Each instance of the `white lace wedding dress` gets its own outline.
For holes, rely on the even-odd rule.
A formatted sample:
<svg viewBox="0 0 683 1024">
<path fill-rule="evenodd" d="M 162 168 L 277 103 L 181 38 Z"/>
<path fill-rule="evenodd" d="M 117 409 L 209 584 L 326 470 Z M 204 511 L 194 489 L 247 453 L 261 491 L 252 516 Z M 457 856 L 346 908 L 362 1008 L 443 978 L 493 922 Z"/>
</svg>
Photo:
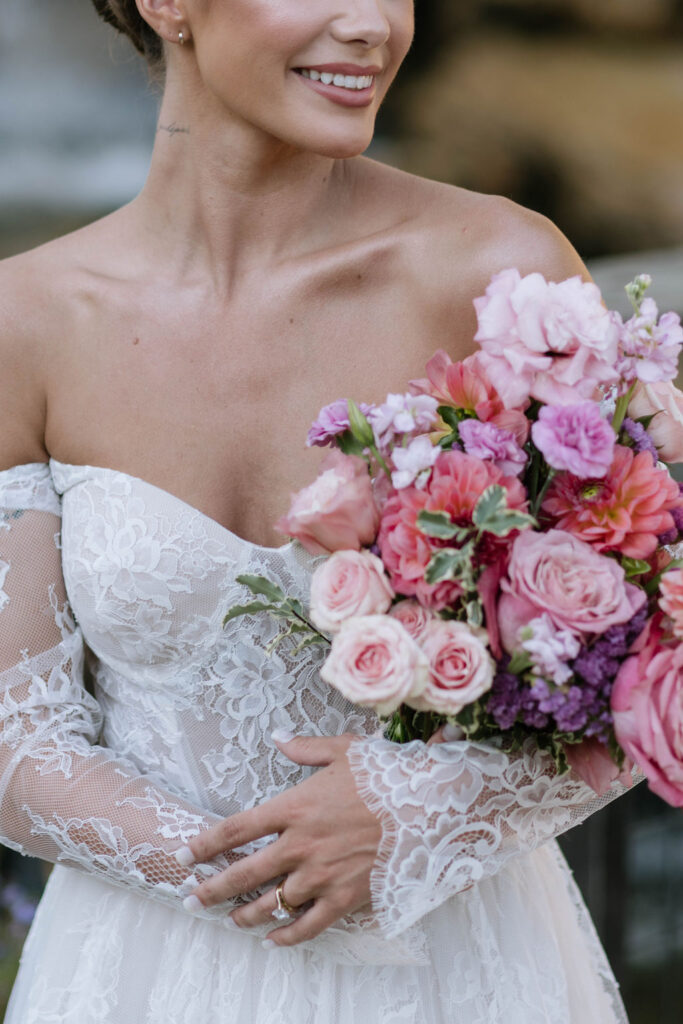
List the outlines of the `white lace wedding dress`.
<svg viewBox="0 0 683 1024">
<path fill-rule="evenodd" d="M 513 757 L 493 748 L 465 742 L 397 747 L 376 735 L 377 722 L 341 699 L 319 679 L 320 652 L 263 651 L 277 628 L 266 615 L 221 625 L 226 608 L 247 596 L 234 577 L 247 571 L 262 573 L 305 600 L 314 560 L 295 542 L 275 550 L 246 542 L 173 495 L 123 472 L 50 462 L 0 472 L 0 827 L 5 845 L 56 863 L 26 944 L 5 1024 L 459 1024 L 624 1024 L 626 1018 L 615 983 L 584 907 L 553 838 L 604 804 L 572 776 L 557 778 L 546 756 L 529 749 Z M 274 727 L 319 734 L 358 733 L 349 755 L 360 793 L 383 822 L 383 843 L 372 877 L 374 911 L 351 916 L 307 945 L 266 951 L 260 942 L 267 929 L 246 932 L 230 925 L 224 906 L 192 917 L 180 905 L 195 876 L 178 865 L 172 853 L 204 827 L 294 785 L 310 771 L 291 764 L 269 739 Z M 197 875 L 221 869 L 217 863 L 196 869 Z"/>
</svg>

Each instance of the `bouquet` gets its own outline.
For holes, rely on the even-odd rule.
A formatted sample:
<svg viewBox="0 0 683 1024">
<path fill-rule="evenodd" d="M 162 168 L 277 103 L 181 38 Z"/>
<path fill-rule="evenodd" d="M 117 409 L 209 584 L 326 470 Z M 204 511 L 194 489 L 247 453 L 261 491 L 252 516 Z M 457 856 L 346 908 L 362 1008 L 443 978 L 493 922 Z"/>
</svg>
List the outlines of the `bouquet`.
<svg viewBox="0 0 683 1024">
<path fill-rule="evenodd" d="M 643 274 L 627 287 L 634 314 L 627 322 L 603 305 L 598 288 L 576 277 L 557 283 L 510 269 L 494 276 L 483 297 L 476 299 L 478 352 L 458 363 L 439 350 L 426 365 L 426 376 L 378 406 L 340 399 L 325 407 L 309 431 L 308 444 L 332 448 L 316 481 L 296 495 L 278 527 L 314 554 L 327 555 L 312 574 L 309 609 L 262 576 L 239 577 L 255 599 L 230 610 L 225 621 L 262 611 L 278 616 L 297 652 L 312 643 L 329 646 L 321 677 L 355 704 L 374 707 L 393 741 L 426 740 L 447 722 L 454 736 L 517 748 L 530 736 L 553 757 L 560 773 L 572 768 L 599 794 L 617 778 L 629 785 L 633 763 L 644 772 L 653 791 L 674 806 L 683 806 L 683 561 L 673 556 L 683 533 L 683 495 L 666 464 L 683 460 L 683 395 L 672 386 L 683 341 L 679 316 L 660 313 L 647 292 L 652 280 Z"/>
</svg>

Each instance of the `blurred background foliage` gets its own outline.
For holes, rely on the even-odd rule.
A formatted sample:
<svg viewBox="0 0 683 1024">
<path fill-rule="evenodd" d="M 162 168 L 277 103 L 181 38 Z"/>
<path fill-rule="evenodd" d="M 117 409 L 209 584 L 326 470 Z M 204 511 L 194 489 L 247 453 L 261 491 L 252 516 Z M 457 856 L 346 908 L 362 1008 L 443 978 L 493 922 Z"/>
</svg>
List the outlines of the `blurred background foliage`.
<svg viewBox="0 0 683 1024">
<path fill-rule="evenodd" d="M 586 260 L 610 306 L 629 310 L 621 289 L 633 275 L 646 270 L 655 276 L 654 296 L 663 308 L 683 309 L 683 0 L 416 0 L 417 39 L 401 76 L 384 105 L 371 155 L 416 173 L 479 191 L 501 193 L 554 219 Z M 96 18 L 89 0 L 3 0 L 0 21 L 0 258 L 29 248 L 87 222 L 128 201 L 143 184 L 154 134 L 158 96 L 130 47 Z M 587 900 L 623 990 L 632 1024 L 679 1024 L 683 1019 L 683 825 L 681 813 L 666 807 L 641 786 L 563 839 L 563 846 Z M 0 856 L 0 1010 L 4 1007 L 23 941 L 48 868 L 5 851 Z"/>
</svg>

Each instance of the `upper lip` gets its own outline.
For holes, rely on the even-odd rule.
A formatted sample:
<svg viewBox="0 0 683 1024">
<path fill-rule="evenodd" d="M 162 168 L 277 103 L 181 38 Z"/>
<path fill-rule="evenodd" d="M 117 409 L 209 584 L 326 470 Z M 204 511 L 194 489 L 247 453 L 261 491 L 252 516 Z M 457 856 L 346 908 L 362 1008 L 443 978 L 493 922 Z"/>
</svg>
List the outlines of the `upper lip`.
<svg viewBox="0 0 683 1024">
<path fill-rule="evenodd" d="M 330 73 L 357 76 L 377 76 L 383 69 L 378 66 L 362 66 L 349 63 L 328 63 L 330 64 L 310 65 L 302 65 L 295 70 L 315 70 L 322 73 L 326 72 Z"/>
</svg>

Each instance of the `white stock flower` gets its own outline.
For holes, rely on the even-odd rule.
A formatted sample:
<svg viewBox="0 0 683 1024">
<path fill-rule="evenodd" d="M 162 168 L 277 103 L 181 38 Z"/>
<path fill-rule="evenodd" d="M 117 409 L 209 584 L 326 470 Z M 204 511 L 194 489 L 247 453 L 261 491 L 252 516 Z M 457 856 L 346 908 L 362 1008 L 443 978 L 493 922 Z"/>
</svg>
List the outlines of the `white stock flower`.
<svg viewBox="0 0 683 1024">
<path fill-rule="evenodd" d="M 581 648 L 580 642 L 570 630 L 558 630 L 547 613 L 532 620 L 521 631 L 521 646 L 530 655 L 534 673 L 559 685 L 564 684 L 573 673 L 566 663 L 577 657 Z"/>
<path fill-rule="evenodd" d="M 392 457 L 395 469 L 392 473 L 392 484 L 398 490 L 407 487 L 415 483 L 418 488 L 424 487 L 430 471 L 442 451 L 439 446 L 432 444 L 428 436 L 421 435 L 417 437 L 404 448 L 396 447 L 392 453 Z"/>
</svg>

